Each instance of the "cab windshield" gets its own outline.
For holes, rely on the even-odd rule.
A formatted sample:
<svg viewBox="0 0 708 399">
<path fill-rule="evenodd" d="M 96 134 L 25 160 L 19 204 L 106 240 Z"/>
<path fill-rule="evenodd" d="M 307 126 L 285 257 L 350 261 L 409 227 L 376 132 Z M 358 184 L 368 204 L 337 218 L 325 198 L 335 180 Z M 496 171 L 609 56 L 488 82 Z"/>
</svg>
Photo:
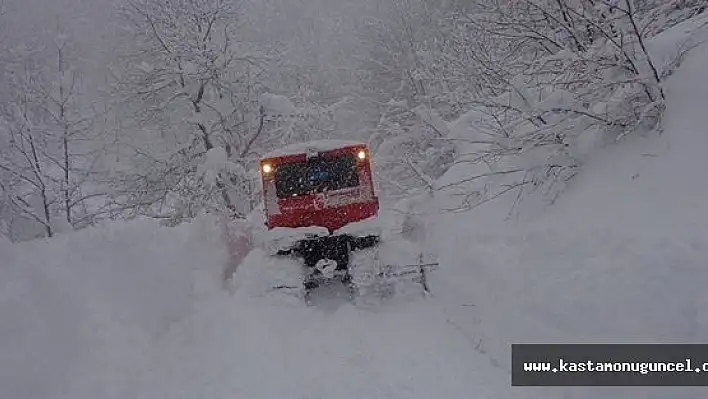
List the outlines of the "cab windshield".
<svg viewBox="0 0 708 399">
<path fill-rule="evenodd" d="M 326 191 L 338 190 L 358 186 L 359 180 L 354 156 L 343 156 L 331 159 L 314 158 L 305 162 L 282 164 L 277 167 L 275 173 L 275 181 L 277 197 L 282 198 L 314 194 Z"/>
</svg>

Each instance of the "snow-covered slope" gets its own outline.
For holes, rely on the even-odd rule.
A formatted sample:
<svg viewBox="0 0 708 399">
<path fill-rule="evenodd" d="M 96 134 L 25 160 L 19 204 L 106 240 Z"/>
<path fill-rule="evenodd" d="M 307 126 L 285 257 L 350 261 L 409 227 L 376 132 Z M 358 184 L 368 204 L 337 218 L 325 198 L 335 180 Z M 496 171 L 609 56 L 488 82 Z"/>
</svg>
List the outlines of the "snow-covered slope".
<svg viewBox="0 0 708 399">
<path fill-rule="evenodd" d="M 708 342 L 708 207 L 708 129 L 708 68 L 708 45 L 703 44 L 690 52 L 681 66 L 666 83 L 667 107 L 663 135 L 654 133 L 630 137 L 593 155 L 568 190 L 553 206 L 538 213 L 527 213 L 517 220 L 502 223 L 515 199 L 513 195 L 491 202 L 465 214 L 437 213 L 432 239 L 438 242 L 437 249 L 445 266 L 431 283 L 455 324 L 479 340 L 481 348 L 493 359 L 508 367 L 510 343 L 518 342 Z M 708 396 L 707 388 L 654 388 L 612 389 L 569 388 L 541 390 L 551 397 L 584 398 L 699 398 Z M 675 51 L 680 38 L 693 28 L 696 43 L 708 38 L 705 15 L 666 32 L 653 41 L 655 51 Z"/>
<path fill-rule="evenodd" d="M 560 220 L 566 223 L 600 226 L 610 226 L 614 229 L 629 228 L 638 230 L 670 232 L 674 235 L 687 233 L 695 237 L 708 226 L 708 155 L 708 111 L 708 47 L 704 44 L 690 51 L 675 75 L 670 77 L 665 88 L 667 100 L 663 134 L 652 133 L 645 137 L 632 137 L 592 158 L 574 183 L 575 188 L 559 200 L 555 208 L 543 221 L 551 223 Z M 708 40 L 708 14 L 705 14 L 664 33 L 651 43 L 657 58 L 664 59 L 677 52 L 677 45 L 688 31 L 693 33 L 693 43 Z"/>
<path fill-rule="evenodd" d="M 171 325 L 188 316 L 201 296 L 219 289 L 220 269 L 225 261 L 225 252 L 221 244 L 219 231 L 206 219 L 172 229 L 162 228 L 154 221 L 121 222 L 47 240 L 10 245 L 0 242 L 0 399 L 61 398 L 104 398 L 121 397 L 125 389 L 130 387 L 130 379 L 150 347 L 169 331 Z"/>
</svg>

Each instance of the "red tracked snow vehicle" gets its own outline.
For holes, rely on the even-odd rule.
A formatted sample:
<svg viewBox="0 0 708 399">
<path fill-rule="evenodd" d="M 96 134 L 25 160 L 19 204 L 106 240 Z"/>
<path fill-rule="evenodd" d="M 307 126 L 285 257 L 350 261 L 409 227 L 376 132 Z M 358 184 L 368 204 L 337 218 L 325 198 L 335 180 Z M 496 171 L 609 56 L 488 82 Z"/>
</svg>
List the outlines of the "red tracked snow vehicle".
<svg viewBox="0 0 708 399">
<path fill-rule="evenodd" d="M 275 250 L 277 255 L 295 255 L 302 258 L 307 271 L 304 281 L 305 289 L 315 288 L 323 278 L 340 277 L 344 283 L 351 283 L 351 276 L 348 269 L 350 252 L 374 246 L 380 241 L 375 223 L 379 208 L 379 202 L 375 192 L 369 151 L 365 144 L 335 140 L 322 141 L 313 141 L 289 146 L 265 155 L 260 162 L 264 202 L 265 224 L 270 232 L 277 232 L 276 236 L 287 239 L 280 241 Z"/>
</svg>

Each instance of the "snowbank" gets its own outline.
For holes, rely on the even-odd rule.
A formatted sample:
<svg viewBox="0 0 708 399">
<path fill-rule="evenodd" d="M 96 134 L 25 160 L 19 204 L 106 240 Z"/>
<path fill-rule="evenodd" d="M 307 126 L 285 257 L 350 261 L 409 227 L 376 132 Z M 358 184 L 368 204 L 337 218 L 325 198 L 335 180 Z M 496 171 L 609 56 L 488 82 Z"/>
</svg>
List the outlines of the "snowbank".
<svg viewBox="0 0 708 399">
<path fill-rule="evenodd" d="M 438 246 L 442 268 L 429 276 L 429 282 L 438 301 L 444 304 L 444 312 L 450 321 L 473 340 L 492 362 L 509 371 L 510 344 L 526 342 L 571 343 L 637 343 L 706 342 L 708 338 L 708 292 L 704 289 L 708 283 L 708 271 L 705 266 L 708 258 L 708 234 L 685 237 L 674 235 L 674 231 L 633 232 L 608 229 L 591 230 L 564 226 L 554 230 L 531 227 L 478 231 L 462 218 L 444 218 L 436 232 L 440 238 Z M 539 391 L 549 398 L 561 398 L 564 392 L 572 398 L 666 398 L 668 391 L 660 389 L 605 389 L 599 397 L 596 389 L 570 388 L 563 391 L 549 389 Z M 669 397 L 705 398 L 706 389 L 675 389 Z"/>
<path fill-rule="evenodd" d="M 130 388 L 136 364 L 140 364 L 149 347 L 167 333 L 172 325 L 190 314 L 196 301 L 216 291 L 219 286 L 220 271 L 226 259 L 217 227 L 209 217 L 175 228 L 160 227 L 155 221 L 118 222 L 54 238 L 9 246 L 0 244 L 0 353 L 0 396 L 15 399 L 64 398 L 111 398 L 125 397 L 125 390 Z"/>
<path fill-rule="evenodd" d="M 665 73 L 670 72 L 677 66 L 676 62 L 682 59 L 681 54 L 688 52 L 695 46 L 700 44 L 705 39 L 708 32 L 708 13 L 699 14 L 699 15 L 673 27 L 652 38 L 648 43 L 648 48 L 653 59 L 659 69 Z"/>
<path fill-rule="evenodd" d="M 559 222 L 601 227 L 610 226 L 615 229 L 641 229 L 651 231 L 659 230 L 685 236 L 694 236 L 704 233 L 708 222 L 708 187 L 705 183 L 708 160 L 705 153 L 708 146 L 708 115 L 705 105 L 708 101 L 708 80 L 705 75 L 708 62 L 708 46 L 704 43 L 687 54 L 680 67 L 665 83 L 667 107 L 663 121 L 664 131 L 661 135 L 654 133 L 628 138 L 590 160 L 574 181 L 575 188 L 560 198 L 552 213 L 540 218 L 539 222 L 552 226 Z M 675 42 L 688 40 L 685 32 L 693 32 L 690 41 L 695 43 L 708 41 L 708 15 L 704 14 L 666 31 L 651 41 L 655 49 L 662 48 L 670 53 L 675 52 L 665 43 L 671 39 Z"/>
<path fill-rule="evenodd" d="M 238 270 L 238 268 L 244 260 L 253 249 L 256 244 L 257 231 L 254 227 L 253 220 L 232 220 L 226 217 L 221 217 L 219 223 L 221 228 L 222 238 L 228 254 L 228 259 L 225 265 L 222 277 L 225 287 L 228 288 L 228 284 Z"/>
<path fill-rule="evenodd" d="M 667 105 L 663 134 L 636 135 L 594 154 L 555 205 L 535 213 L 527 207 L 519 218 L 506 219 L 516 198 L 515 192 L 465 213 L 441 212 L 431 215 L 434 226 L 435 248 L 443 268 L 430 276 L 430 285 L 451 321 L 474 340 L 493 362 L 508 370 L 510 344 L 520 342 L 706 342 L 708 338 L 708 292 L 704 289 L 708 283 L 708 188 L 706 184 L 708 137 L 705 128 L 708 124 L 708 81 L 705 67 L 708 63 L 708 43 L 689 52 L 680 68 L 666 82 Z M 703 398 L 708 392 L 706 388 L 603 388 L 537 389 L 549 398 Z M 708 33 L 695 30 L 696 20 L 664 32 L 655 42 L 685 38 L 678 33 L 689 30 L 700 36 L 692 38 L 697 42 L 708 38 Z M 441 195 L 437 204 L 442 208 L 446 198 Z"/>
</svg>

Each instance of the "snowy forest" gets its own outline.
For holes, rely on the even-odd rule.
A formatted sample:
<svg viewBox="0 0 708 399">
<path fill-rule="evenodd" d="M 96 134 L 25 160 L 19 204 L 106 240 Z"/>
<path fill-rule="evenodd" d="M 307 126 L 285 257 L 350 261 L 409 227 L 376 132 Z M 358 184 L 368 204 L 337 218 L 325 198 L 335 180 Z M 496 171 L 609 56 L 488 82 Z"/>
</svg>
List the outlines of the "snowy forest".
<svg viewBox="0 0 708 399">
<path fill-rule="evenodd" d="M 260 204 L 258 157 L 283 145 L 314 139 L 355 139 L 370 144 L 382 198 L 390 200 L 443 191 L 455 192 L 451 210 L 467 210 L 511 191 L 520 202 L 533 197 L 552 204 L 582 166 L 586 155 L 595 148 L 642 131 L 661 130 L 665 99 L 662 83 L 671 74 L 693 43 L 683 43 L 669 61 L 651 58 L 646 42 L 661 32 L 706 10 L 703 0 L 117 0 L 0 0 L 0 221 L 0 235 L 15 242 L 45 237 L 115 219 L 149 217 L 173 226 L 205 212 L 227 213 L 231 218 L 243 218 Z M 456 179 L 440 184 L 439 177 L 457 167 Z"/>
</svg>

